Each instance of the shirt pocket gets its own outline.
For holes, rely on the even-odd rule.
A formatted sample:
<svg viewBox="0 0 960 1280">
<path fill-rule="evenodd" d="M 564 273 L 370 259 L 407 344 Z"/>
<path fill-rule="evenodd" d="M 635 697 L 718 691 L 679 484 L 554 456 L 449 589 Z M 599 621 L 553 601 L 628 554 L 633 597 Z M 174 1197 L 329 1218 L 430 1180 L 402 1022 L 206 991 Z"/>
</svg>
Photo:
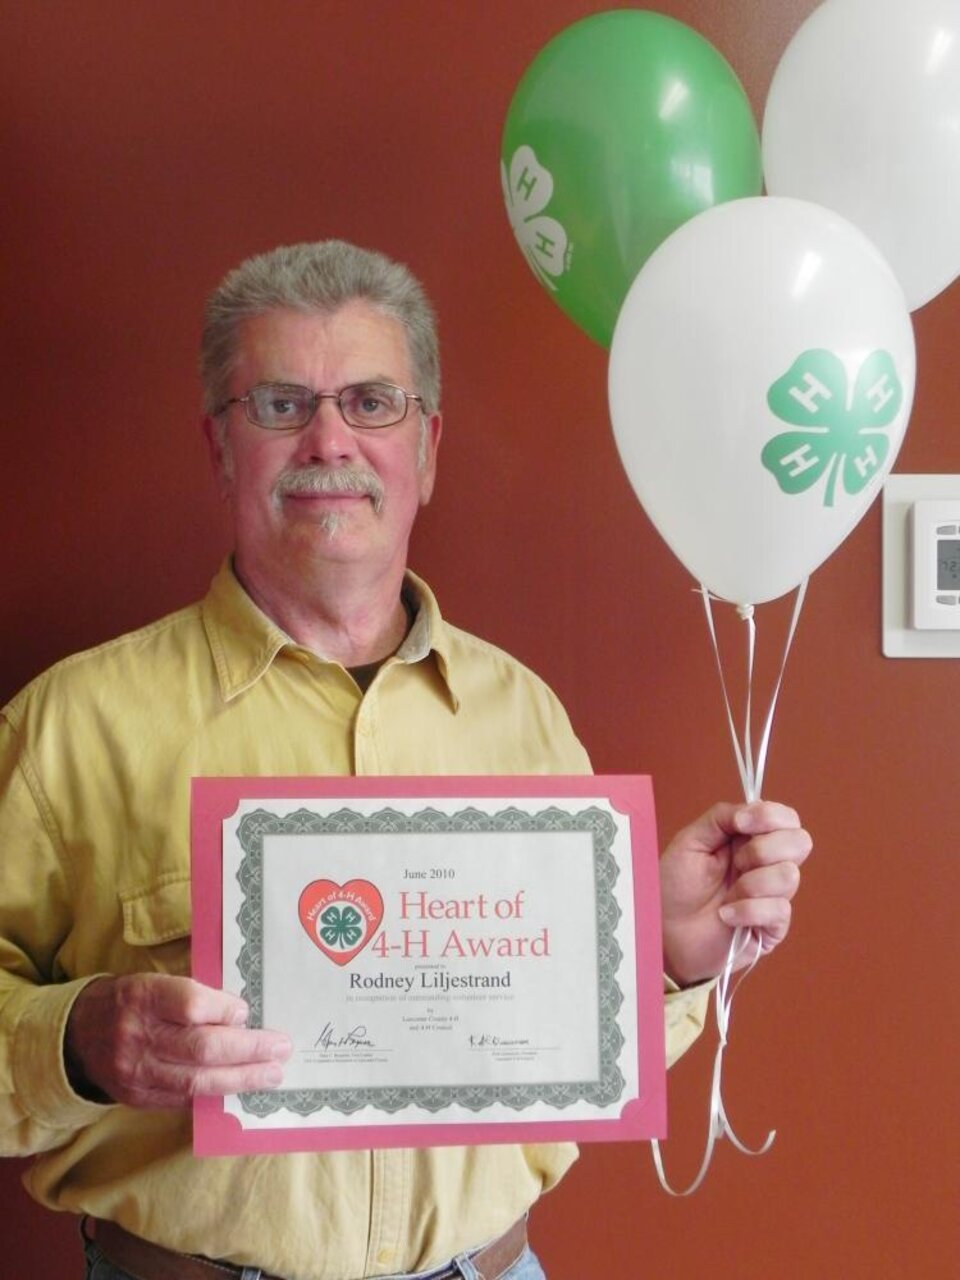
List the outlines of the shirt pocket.
<svg viewBox="0 0 960 1280">
<path fill-rule="evenodd" d="M 191 914 L 190 877 L 180 872 L 155 877 L 149 883 L 121 888 L 119 892 L 122 913 L 123 941 L 132 950 L 137 971 L 147 970 L 189 977 Z"/>
</svg>

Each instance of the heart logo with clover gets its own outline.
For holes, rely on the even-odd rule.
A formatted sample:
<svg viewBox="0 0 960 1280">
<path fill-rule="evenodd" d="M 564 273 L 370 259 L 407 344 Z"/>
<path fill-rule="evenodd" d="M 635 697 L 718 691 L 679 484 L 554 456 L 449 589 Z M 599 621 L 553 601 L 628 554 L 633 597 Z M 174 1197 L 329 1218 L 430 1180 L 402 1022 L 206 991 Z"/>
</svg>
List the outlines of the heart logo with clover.
<svg viewBox="0 0 960 1280">
<path fill-rule="evenodd" d="M 373 883 L 364 879 L 353 879 L 342 885 L 326 878 L 309 883 L 301 892 L 298 907 L 300 921 L 307 935 L 320 951 L 339 966 L 346 966 L 362 951 L 375 935 L 383 917 L 384 909 L 382 895 Z"/>
</svg>

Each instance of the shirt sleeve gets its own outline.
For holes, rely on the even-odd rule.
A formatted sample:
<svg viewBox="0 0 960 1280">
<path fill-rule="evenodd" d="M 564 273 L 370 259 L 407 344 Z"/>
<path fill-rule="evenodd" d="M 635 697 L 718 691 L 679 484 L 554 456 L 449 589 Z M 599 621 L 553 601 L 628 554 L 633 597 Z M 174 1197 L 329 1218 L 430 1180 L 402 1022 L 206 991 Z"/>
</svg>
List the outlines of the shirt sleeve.
<svg viewBox="0 0 960 1280">
<path fill-rule="evenodd" d="M 710 994 L 717 980 L 712 980 L 683 990 L 664 974 L 666 1057 L 668 1069 L 692 1046 L 704 1029 Z"/>
<path fill-rule="evenodd" d="M 55 825 L 19 737 L 7 718 L 0 716 L 0 837 L 4 843 L 0 860 L 0 1155 L 24 1155 L 61 1146 L 72 1133 L 104 1115 L 106 1107 L 80 1099 L 67 1079 L 63 1055 L 63 1037 L 70 1010 L 79 992 L 98 974 L 70 981 L 58 965 L 57 953 L 70 928 L 72 893 Z"/>
</svg>

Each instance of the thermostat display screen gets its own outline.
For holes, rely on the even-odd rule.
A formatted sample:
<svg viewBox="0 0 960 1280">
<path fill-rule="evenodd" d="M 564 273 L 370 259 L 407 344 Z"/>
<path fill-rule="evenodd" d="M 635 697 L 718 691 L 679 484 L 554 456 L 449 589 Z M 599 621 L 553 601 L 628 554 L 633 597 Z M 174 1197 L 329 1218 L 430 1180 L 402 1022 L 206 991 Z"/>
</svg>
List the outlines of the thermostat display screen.
<svg viewBox="0 0 960 1280">
<path fill-rule="evenodd" d="M 928 499 L 920 498 L 910 508 L 909 552 L 911 565 L 911 601 L 910 625 L 915 630 L 953 632 L 955 642 L 960 635 L 960 476 L 952 477 L 952 496 Z M 945 654 L 954 652 L 948 647 L 941 650 Z M 937 482 L 946 484 L 950 482 L 936 478 Z"/>
<path fill-rule="evenodd" d="M 960 590 L 960 540 L 940 538 L 937 543 L 937 589 L 941 591 L 953 591 Z"/>
</svg>

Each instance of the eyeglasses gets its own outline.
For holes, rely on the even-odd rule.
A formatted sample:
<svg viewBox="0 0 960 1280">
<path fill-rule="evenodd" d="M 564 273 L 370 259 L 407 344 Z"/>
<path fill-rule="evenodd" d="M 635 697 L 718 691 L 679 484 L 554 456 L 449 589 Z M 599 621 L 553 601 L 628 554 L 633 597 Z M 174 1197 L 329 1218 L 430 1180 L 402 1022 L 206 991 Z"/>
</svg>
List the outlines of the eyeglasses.
<svg viewBox="0 0 960 1280">
<path fill-rule="evenodd" d="M 422 402 L 422 398 L 393 384 L 384 382 L 366 382 L 348 385 L 337 392 L 315 392 L 305 386 L 275 383 L 258 384 L 243 396 L 227 399 L 213 415 L 221 415 L 234 403 L 243 404 L 249 422 L 266 430 L 279 431 L 302 429 L 312 420 L 321 402 L 328 399 L 336 402 L 343 420 L 351 427 L 367 429 L 381 429 L 397 424 L 406 417 L 410 401 Z"/>
</svg>

